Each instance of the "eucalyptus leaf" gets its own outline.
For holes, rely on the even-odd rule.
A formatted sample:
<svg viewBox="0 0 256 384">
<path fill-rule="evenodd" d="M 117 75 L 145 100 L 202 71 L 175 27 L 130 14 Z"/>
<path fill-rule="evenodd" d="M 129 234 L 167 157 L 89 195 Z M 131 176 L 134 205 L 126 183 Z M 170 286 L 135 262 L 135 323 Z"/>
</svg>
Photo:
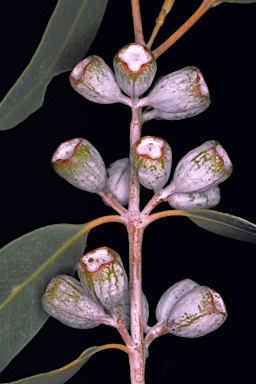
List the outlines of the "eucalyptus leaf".
<svg viewBox="0 0 256 384">
<path fill-rule="evenodd" d="M 74 1 L 64 0 L 59 0 L 51 17 L 41 41 L 31 61 L 20 77 L 1 102 L 0 107 L 0 130 L 5 130 L 13 128 L 42 106 L 46 89 L 53 77 L 61 73 L 72 69 L 85 54 L 89 48 L 94 38 L 101 23 L 108 0 L 78 0 Z"/>
<path fill-rule="evenodd" d="M 189 217 L 196 225 L 211 232 L 238 240 L 249 242 L 256 243 L 256 225 L 239 217 L 224 213 L 211 210 L 182 210 L 182 215 Z"/>
<path fill-rule="evenodd" d="M 6 366 L 17 354 L 35 335 L 41 328 L 49 316 L 43 311 L 41 303 L 41 298 L 49 281 L 55 276 L 59 274 L 63 274 L 74 275 L 78 260 L 83 254 L 85 248 L 87 235 L 87 225 L 58 224 L 41 228 L 27 234 L 15 240 L 0 250 L 0 347 L 0 371 L 2 371 Z"/>
<path fill-rule="evenodd" d="M 40 374 L 30 377 L 25 378 L 14 382 L 8 383 L 1 383 L 4 384 L 12 384 L 16 383 L 29 384 L 62 384 L 66 382 L 77 373 L 93 354 L 106 349 L 114 348 L 122 350 L 126 352 L 125 348 L 127 348 L 122 345 L 116 344 L 108 344 L 101 346 L 96 346 L 89 348 L 82 353 L 78 358 L 69 364 L 65 366 L 55 370 L 45 373 Z"/>
</svg>

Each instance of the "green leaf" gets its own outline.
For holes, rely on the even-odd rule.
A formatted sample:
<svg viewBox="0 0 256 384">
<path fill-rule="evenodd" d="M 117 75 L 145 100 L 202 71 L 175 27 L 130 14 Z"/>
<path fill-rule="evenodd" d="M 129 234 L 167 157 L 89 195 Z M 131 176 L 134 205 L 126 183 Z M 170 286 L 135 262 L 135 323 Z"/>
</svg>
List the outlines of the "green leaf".
<svg viewBox="0 0 256 384">
<path fill-rule="evenodd" d="M 232 238 L 238 240 L 249 242 L 256 243 L 256 225 L 239 217 L 234 216 L 229 214 L 215 211 L 211 210 L 182 210 L 182 215 L 189 217 L 192 221 L 200 227 L 214 233 L 224 236 Z"/>
<path fill-rule="evenodd" d="M 255 3 L 256 1 L 256 0 L 220 0 L 215 2 L 213 6 L 218 5 L 222 3 L 228 2 L 229 3 L 233 3 L 248 4 Z"/>
<path fill-rule="evenodd" d="M 59 0 L 40 43 L 31 61 L 20 77 L 4 98 L 0 105 L 0 130 L 5 130 L 13 128 L 42 106 L 46 89 L 53 77 L 61 73 L 72 69 L 85 54 L 89 48 L 96 34 L 102 20 L 103 16 L 108 0 L 78 0 L 74 1 L 64 0 Z M 35 27 L 31 25 L 31 31 Z"/>
<path fill-rule="evenodd" d="M 88 229 L 87 225 L 58 224 L 41 228 L 27 234 L 15 240 L 0 250 L 0 347 L 0 371 L 2 371 L 6 366 L 27 343 L 31 340 L 44 324 L 48 317 L 44 312 L 41 305 L 41 298 L 45 290 L 46 286 L 55 275 L 62 274 L 73 275 L 75 271 L 78 258 L 82 256 L 86 243 Z"/>
<path fill-rule="evenodd" d="M 78 358 L 69 364 L 61 368 L 45 373 L 26 378 L 14 382 L 8 383 L 1 383 L 4 384 L 12 384 L 16 383 L 31 384 L 63 384 L 76 374 L 89 359 L 92 355 L 100 351 L 107 349 L 114 348 L 122 350 L 127 352 L 126 347 L 122 345 L 116 344 L 109 344 L 98 347 L 97 346 L 89 348 L 82 353 Z"/>
</svg>

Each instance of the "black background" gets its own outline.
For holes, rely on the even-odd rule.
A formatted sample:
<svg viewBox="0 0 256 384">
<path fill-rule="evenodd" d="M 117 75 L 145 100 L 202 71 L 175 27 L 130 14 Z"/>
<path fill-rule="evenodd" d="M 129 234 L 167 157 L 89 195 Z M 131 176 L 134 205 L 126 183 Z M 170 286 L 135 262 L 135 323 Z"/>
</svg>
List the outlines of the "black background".
<svg viewBox="0 0 256 384">
<path fill-rule="evenodd" d="M 146 230 L 143 246 L 143 289 L 150 303 L 150 326 L 155 323 L 154 310 L 161 295 L 171 284 L 188 277 L 221 293 L 226 303 L 229 315 L 228 320 L 219 330 L 200 339 L 183 339 L 167 335 L 155 341 L 150 348 L 146 368 L 146 384 L 164 383 L 191 384 L 235 382 L 250 383 L 256 379 L 254 345 L 256 336 L 255 289 L 255 245 L 229 239 L 204 231 L 185 218 L 168 218 L 154 223 Z M 210 139 L 217 139 L 228 152 L 234 165 L 234 173 L 221 187 L 222 198 L 217 210 L 240 216 L 250 221 L 255 221 L 255 92 L 256 82 L 255 59 L 256 5 L 223 4 L 210 10 L 195 26 L 158 60 L 158 77 L 189 65 L 200 67 L 210 90 L 212 103 L 206 112 L 194 118 L 181 121 L 152 121 L 143 126 L 143 135 L 160 136 L 169 142 L 173 151 L 173 167 L 191 149 Z M 0 246 L 4 245 L 27 232 L 46 225 L 58 223 L 82 223 L 114 212 L 101 202 L 98 196 L 77 190 L 56 175 L 50 165 L 51 156 L 61 142 L 76 137 L 85 137 L 99 150 L 107 165 L 119 158 L 128 157 L 130 110 L 122 105 L 96 105 L 84 99 L 73 91 L 68 82 L 69 73 L 64 73 L 55 78 L 48 87 L 43 107 L 14 129 L 0 133 L 0 177 L 1 187 L 0 210 Z M 61 367 L 78 357 L 89 346 L 121 341 L 115 330 L 104 326 L 85 331 L 73 330 L 51 318 L 39 333 L 10 364 L 0 376 L 2 383 Z M 0 96 L 3 97 L 27 65 L 38 44 L 56 3 L 43 0 L 35 2 L 10 0 L 0 4 L 1 55 L 0 70 Z M 111 67 L 113 56 L 122 46 L 134 41 L 130 4 L 129 0 L 116 1 L 110 0 L 100 30 L 87 55 L 92 54 L 100 55 Z M 95 355 L 69 383 L 129 383 L 129 368 L 126 354 L 111 349 Z M 89 235 L 87 251 L 105 245 L 118 251 L 128 269 L 128 247 L 125 229 L 117 224 L 109 224 L 93 230 Z M 183 23 L 199 5 L 200 1 L 178 0 L 161 30 L 153 47 L 157 46 Z M 141 9 L 145 34 L 148 39 L 161 6 L 161 0 L 148 1 L 141 0 Z M 143 206 L 153 194 L 143 189 L 141 202 Z M 163 204 L 159 209 L 169 208 Z"/>
</svg>

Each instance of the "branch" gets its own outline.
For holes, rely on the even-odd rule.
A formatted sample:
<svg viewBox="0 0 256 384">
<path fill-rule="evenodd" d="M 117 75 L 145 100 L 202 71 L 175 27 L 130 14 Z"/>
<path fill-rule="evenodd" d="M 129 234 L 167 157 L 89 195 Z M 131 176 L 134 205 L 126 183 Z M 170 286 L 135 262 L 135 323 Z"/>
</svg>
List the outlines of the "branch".
<svg viewBox="0 0 256 384">
<path fill-rule="evenodd" d="M 132 11 L 133 21 L 134 28 L 135 42 L 141 44 L 145 44 L 143 33 L 142 21 L 141 20 L 140 7 L 139 0 L 131 0 Z"/>
</svg>

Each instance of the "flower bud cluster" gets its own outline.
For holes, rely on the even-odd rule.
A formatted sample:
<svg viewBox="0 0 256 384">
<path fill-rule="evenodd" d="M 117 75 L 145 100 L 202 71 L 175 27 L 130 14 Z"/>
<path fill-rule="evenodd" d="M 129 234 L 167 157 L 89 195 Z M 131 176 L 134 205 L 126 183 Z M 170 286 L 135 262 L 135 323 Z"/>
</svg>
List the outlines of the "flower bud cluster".
<svg viewBox="0 0 256 384">
<path fill-rule="evenodd" d="M 212 289 L 208 287 L 199 285 L 195 282 L 189 279 L 185 279 L 171 286 L 162 296 L 156 308 L 156 317 L 158 321 L 157 326 L 162 326 L 167 328 L 168 332 L 177 336 L 189 338 L 201 337 L 219 328 L 227 318 L 227 314 L 225 305 L 220 295 Z"/>
<path fill-rule="evenodd" d="M 201 72 L 197 67 L 189 66 L 163 77 L 157 81 L 147 96 L 143 97 L 142 96 L 150 87 L 156 74 L 157 66 L 155 58 L 152 52 L 144 45 L 136 43 L 132 43 L 125 46 L 120 50 L 116 54 L 113 61 L 114 73 L 104 61 L 102 58 L 94 55 L 88 57 L 77 64 L 70 75 L 70 82 L 72 87 L 85 98 L 96 103 L 109 104 L 120 102 L 125 104 L 131 106 L 134 101 L 141 97 L 137 106 L 143 107 L 147 106 L 152 110 L 143 112 L 142 120 L 146 121 L 154 118 L 159 119 L 174 120 L 186 118 L 194 116 L 204 111 L 210 104 L 209 91 Z M 125 96 L 122 91 L 129 96 Z"/>
<path fill-rule="evenodd" d="M 128 329 L 130 325 L 130 292 L 128 286 L 128 279 L 120 257 L 116 252 L 109 248 L 105 247 L 100 247 L 86 254 L 80 258 L 77 269 L 80 282 L 72 277 L 63 275 L 54 277 L 48 285 L 42 299 L 43 308 L 47 313 L 66 325 L 74 328 L 87 329 L 95 327 L 101 324 L 116 326 L 115 322 L 111 314 L 112 309 L 116 309 L 120 315 Z M 143 328 L 146 329 L 149 315 L 148 303 L 144 294 L 142 294 L 143 310 Z"/>
</svg>

